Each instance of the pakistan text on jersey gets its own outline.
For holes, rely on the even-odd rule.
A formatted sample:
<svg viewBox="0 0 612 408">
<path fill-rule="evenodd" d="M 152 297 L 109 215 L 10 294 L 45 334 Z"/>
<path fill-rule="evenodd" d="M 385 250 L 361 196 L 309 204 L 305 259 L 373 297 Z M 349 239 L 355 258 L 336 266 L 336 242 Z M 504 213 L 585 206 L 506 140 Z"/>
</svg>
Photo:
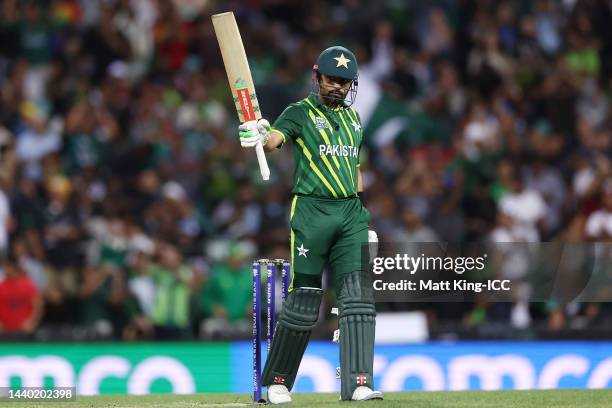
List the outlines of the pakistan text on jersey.
<svg viewBox="0 0 612 408">
<path fill-rule="evenodd" d="M 358 158 L 358 148 L 353 146 L 341 145 L 330 145 L 322 144 L 318 146 L 320 155 L 344 157 L 351 157 Z"/>
</svg>

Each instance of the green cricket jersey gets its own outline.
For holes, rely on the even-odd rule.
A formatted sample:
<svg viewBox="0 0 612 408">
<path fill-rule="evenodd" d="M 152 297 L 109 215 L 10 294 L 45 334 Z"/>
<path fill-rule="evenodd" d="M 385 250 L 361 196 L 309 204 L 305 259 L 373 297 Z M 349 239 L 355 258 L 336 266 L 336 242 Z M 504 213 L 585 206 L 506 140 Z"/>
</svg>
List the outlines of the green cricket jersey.
<svg viewBox="0 0 612 408">
<path fill-rule="evenodd" d="M 272 128 L 282 134 L 285 142 L 288 136 L 295 142 L 294 153 L 295 164 L 293 193 L 328 198 L 345 198 L 357 195 L 357 172 L 359 164 L 359 153 L 363 139 L 360 118 L 356 111 L 349 107 L 330 108 L 320 103 L 316 95 L 312 94 L 308 97 L 288 106 L 275 122 Z"/>
</svg>

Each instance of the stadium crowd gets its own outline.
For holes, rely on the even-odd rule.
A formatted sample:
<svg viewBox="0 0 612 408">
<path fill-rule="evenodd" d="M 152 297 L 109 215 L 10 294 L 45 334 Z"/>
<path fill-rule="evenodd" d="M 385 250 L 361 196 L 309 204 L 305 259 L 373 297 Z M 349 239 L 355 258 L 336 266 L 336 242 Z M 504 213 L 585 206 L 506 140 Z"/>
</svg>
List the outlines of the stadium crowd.
<svg viewBox="0 0 612 408">
<path fill-rule="evenodd" d="M 367 204 L 381 240 L 404 242 L 471 242 L 612 241 L 612 4 L 604 0 L 454 0 L 419 2 L 340 0 L 328 2 L 157 0 L 3 0 L 0 4 L 0 246 L 3 260 L 0 275 L 0 338 L 70 339 L 160 339 L 213 338 L 248 334 L 251 293 L 250 261 L 260 256 L 287 258 L 292 155 L 285 149 L 270 156 L 272 181 L 261 182 L 254 155 L 237 145 L 237 121 L 209 15 L 232 9 L 238 18 L 264 115 L 273 120 L 287 104 L 303 97 L 310 91 L 310 70 L 320 50 L 338 42 L 354 50 L 361 66 L 356 107 L 362 116 L 366 143 L 361 153 Z M 551 331 L 600 324 L 605 304 L 546 304 L 526 312 L 528 319 L 504 314 L 506 327 L 542 326 Z M 428 311 L 433 329 L 447 317 L 466 329 L 487 322 L 487 305 L 467 305 Z"/>
</svg>

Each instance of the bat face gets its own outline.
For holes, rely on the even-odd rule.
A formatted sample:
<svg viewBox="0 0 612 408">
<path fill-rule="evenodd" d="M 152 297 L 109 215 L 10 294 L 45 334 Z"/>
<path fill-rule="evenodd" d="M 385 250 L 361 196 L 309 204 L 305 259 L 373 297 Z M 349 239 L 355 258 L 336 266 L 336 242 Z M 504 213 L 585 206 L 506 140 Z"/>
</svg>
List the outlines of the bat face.
<svg viewBox="0 0 612 408">
<path fill-rule="evenodd" d="M 259 119 L 261 115 L 248 62 L 241 37 L 233 13 L 228 12 L 214 15 L 212 17 L 213 24 L 223 59 L 232 95 L 240 122 Z"/>
<path fill-rule="evenodd" d="M 232 11 L 213 15 L 212 19 L 213 25 L 224 63 L 232 96 L 240 123 L 255 120 L 262 118 L 248 62 L 238 27 Z M 269 180 L 270 172 L 265 156 L 263 145 L 258 143 L 255 148 L 260 169 L 263 180 Z"/>
</svg>

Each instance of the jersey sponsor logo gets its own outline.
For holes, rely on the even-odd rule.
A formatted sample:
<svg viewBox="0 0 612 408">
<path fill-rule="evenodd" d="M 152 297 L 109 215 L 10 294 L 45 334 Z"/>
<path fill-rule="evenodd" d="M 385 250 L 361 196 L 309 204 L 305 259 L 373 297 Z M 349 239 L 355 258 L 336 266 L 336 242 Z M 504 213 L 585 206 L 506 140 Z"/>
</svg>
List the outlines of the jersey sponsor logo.
<svg viewBox="0 0 612 408">
<path fill-rule="evenodd" d="M 353 146 L 341 145 L 322 144 L 318 146 L 320 155 L 332 156 L 343 157 L 351 157 L 358 158 L 358 148 Z"/>
<path fill-rule="evenodd" d="M 317 129 L 329 129 L 329 125 L 326 120 L 325 118 L 318 116 L 315 119 L 316 123 L 315 125 Z"/>
</svg>

